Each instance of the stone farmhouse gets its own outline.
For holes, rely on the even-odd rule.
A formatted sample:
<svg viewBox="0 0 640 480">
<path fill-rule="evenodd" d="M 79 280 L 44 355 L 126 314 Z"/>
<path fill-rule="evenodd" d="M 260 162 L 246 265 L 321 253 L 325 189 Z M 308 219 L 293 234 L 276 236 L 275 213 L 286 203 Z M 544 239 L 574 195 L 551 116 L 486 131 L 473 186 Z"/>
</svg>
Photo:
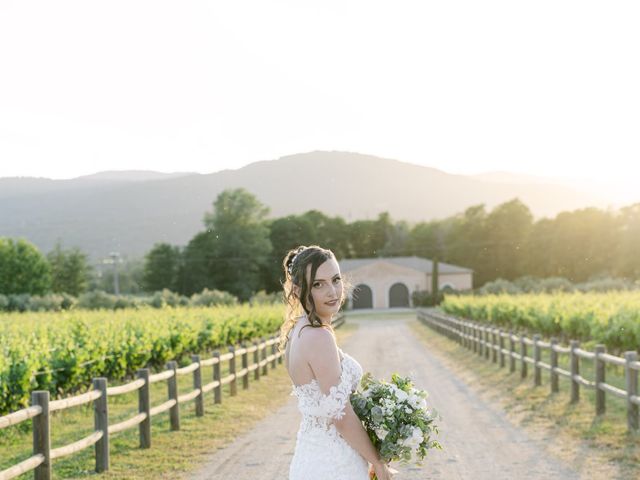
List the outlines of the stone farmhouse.
<svg viewBox="0 0 640 480">
<path fill-rule="evenodd" d="M 348 259 L 339 260 L 340 269 L 345 278 L 355 287 L 347 300 L 348 308 L 352 309 L 412 307 L 412 292 L 417 291 L 430 291 L 433 264 L 431 260 L 415 256 L 408 257 L 383 257 Z M 472 282 L 473 270 L 459 266 L 438 262 L 438 280 L 440 290 L 447 286 L 456 290 L 466 290 L 472 288 Z"/>
</svg>

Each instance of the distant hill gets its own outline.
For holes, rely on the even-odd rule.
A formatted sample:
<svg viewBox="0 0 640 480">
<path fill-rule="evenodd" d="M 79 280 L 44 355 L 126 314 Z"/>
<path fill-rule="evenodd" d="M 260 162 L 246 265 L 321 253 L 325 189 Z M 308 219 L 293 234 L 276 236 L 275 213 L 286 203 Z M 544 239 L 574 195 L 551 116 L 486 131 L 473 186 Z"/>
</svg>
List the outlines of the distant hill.
<svg viewBox="0 0 640 480">
<path fill-rule="evenodd" d="M 375 218 L 381 211 L 388 211 L 393 219 L 414 222 L 443 218 L 465 210 L 470 205 L 484 203 L 489 208 L 518 196 L 538 216 L 554 216 L 557 212 L 591 206 L 605 207 L 607 200 L 560 185 L 541 183 L 534 178 L 529 184 L 520 174 L 511 180 L 504 172 L 498 178 L 457 175 L 400 161 L 355 153 L 316 151 L 268 161 L 259 161 L 235 170 L 224 170 L 209 174 L 141 172 L 107 172 L 65 180 L 34 178 L 0 178 L 0 236 L 25 237 L 34 243 L 44 252 L 48 252 L 59 238 L 66 247 L 79 246 L 95 260 L 117 251 L 133 257 L 143 255 L 158 241 L 184 246 L 203 226 L 202 220 L 205 212 L 210 210 L 217 195 L 226 188 L 244 187 L 271 209 L 270 217 L 278 217 L 317 209 L 331 216 L 340 215 L 350 222 L 358 219 Z"/>
<path fill-rule="evenodd" d="M 149 171 L 133 171 L 106 171 L 71 179 L 59 180 L 37 177 L 8 177 L 0 178 L 0 200 L 8 197 L 45 194 L 55 192 L 69 192 L 75 190 L 83 190 L 104 187 L 110 187 L 135 182 L 167 179 L 198 174 L 191 172 L 164 173 Z"/>
<path fill-rule="evenodd" d="M 180 172 L 166 173 L 151 171 L 143 171 L 129 170 L 127 171 L 104 171 L 89 175 L 78 177 L 72 180 L 87 181 L 85 180 L 106 181 L 113 181 L 134 182 L 139 181 L 162 180 L 170 178 L 175 178 L 190 175 L 196 175 L 196 172 Z"/>
<path fill-rule="evenodd" d="M 493 172 L 486 172 L 468 176 L 471 178 L 487 182 L 498 183 L 523 184 L 554 184 L 567 186 L 566 181 L 557 178 L 515 173 L 502 171 L 495 171 Z"/>
</svg>

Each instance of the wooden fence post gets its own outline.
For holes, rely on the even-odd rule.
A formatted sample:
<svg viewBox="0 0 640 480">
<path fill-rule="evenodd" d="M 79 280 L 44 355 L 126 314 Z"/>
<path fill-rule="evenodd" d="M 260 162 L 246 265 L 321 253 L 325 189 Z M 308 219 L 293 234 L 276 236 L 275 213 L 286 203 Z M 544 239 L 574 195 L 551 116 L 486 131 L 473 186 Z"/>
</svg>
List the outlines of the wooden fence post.
<svg viewBox="0 0 640 480">
<path fill-rule="evenodd" d="M 471 329 L 472 329 L 472 333 L 473 353 L 477 353 L 479 345 L 478 344 L 477 329 L 475 324 L 472 324 Z"/>
<path fill-rule="evenodd" d="M 271 355 L 275 356 L 274 357 L 271 365 L 273 370 L 274 369 L 276 368 L 276 357 L 275 359 L 276 351 L 276 347 L 275 336 L 272 336 L 271 339 L 272 340 L 274 341 L 271 346 Z"/>
<path fill-rule="evenodd" d="M 229 370 L 230 374 L 233 374 L 233 378 L 229 385 L 230 385 L 230 396 L 236 396 L 237 392 L 237 382 L 235 377 L 236 371 L 236 361 L 235 348 L 232 344 L 229 348 L 229 352 L 233 354 L 229 361 Z"/>
<path fill-rule="evenodd" d="M 489 360 L 490 354 L 490 339 L 489 341 L 490 333 L 490 327 L 485 327 L 484 330 L 485 350 L 485 358 Z"/>
<path fill-rule="evenodd" d="M 473 352 L 474 354 L 477 353 L 478 345 L 477 338 L 477 334 L 476 336 L 477 330 L 476 325 L 473 321 L 469 320 L 467 323 L 467 332 L 469 337 L 468 342 L 468 346 L 469 350 Z"/>
<path fill-rule="evenodd" d="M 101 377 L 93 379 L 93 389 L 101 391 L 101 396 L 94 401 L 94 429 L 103 433 L 102 437 L 95 444 L 95 461 L 96 465 L 95 470 L 99 473 L 109 470 L 109 443 L 108 420 L 107 382 L 106 378 Z"/>
<path fill-rule="evenodd" d="M 579 400 L 579 395 L 580 393 L 579 388 L 580 384 L 575 378 L 575 376 L 578 376 L 580 372 L 579 363 L 579 356 L 575 353 L 575 349 L 579 348 L 579 342 L 575 340 L 570 340 L 570 355 L 571 389 L 571 398 L 570 403 L 577 403 Z"/>
<path fill-rule="evenodd" d="M 477 353 L 477 342 L 476 331 L 476 327 L 474 323 L 470 321 L 469 324 L 470 345 L 470 349 L 474 354 Z"/>
<path fill-rule="evenodd" d="M 462 343 L 463 347 L 468 348 L 468 339 L 466 338 L 467 330 L 466 322 L 462 321 L 461 323 L 461 327 Z"/>
<path fill-rule="evenodd" d="M 600 357 L 600 355 L 605 353 L 605 346 L 599 343 L 595 348 L 594 364 L 595 378 L 596 415 L 600 415 L 605 413 L 605 391 L 600 388 L 601 384 L 605 383 L 605 362 Z"/>
<path fill-rule="evenodd" d="M 469 350 L 473 350 L 473 341 L 471 337 L 472 335 L 472 329 L 468 321 L 464 323 L 465 327 L 466 343 L 466 348 Z"/>
<path fill-rule="evenodd" d="M 245 350 L 241 357 L 242 369 L 244 369 L 248 368 L 248 352 L 247 354 L 246 349 L 247 347 L 246 342 L 243 341 L 241 344 L 241 348 Z M 242 379 L 243 389 L 248 389 L 249 387 L 249 372 L 247 371 L 245 375 L 244 375 Z"/>
<path fill-rule="evenodd" d="M 213 356 L 219 360 L 213 365 L 213 380 L 219 382 L 218 386 L 214 387 L 214 404 L 220 404 L 222 401 L 222 386 L 220 382 L 221 378 L 221 374 L 220 353 L 218 349 L 213 352 Z"/>
<path fill-rule="evenodd" d="M 513 330 L 509 330 L 509 335 L 510 351 L 509 355 L 510 361 L 510 373 L 514 373 L 516 370 L 515 347 L 515 342 L 514 337 L 513 339 L 514 334 Z"/>
<path fill-rule="evenodd" d="M 541 369 L 540 365 L 541 357 L 541 351 L 539 343 L 541 336 L 540 334 L 534 334 L 533 338 L 534 346 L 534 386 L 541 386 Z"/>
<path fill-rule="evenodd" d="M 550 340 L 550 382 L 551 393 L 557 393 L 559 390 L 559 375 L 556 370 L 558 366 L 558 353 L 555 349 L 559 342 L 556 337 L 552 337 Z"/>
<path fill-rule="evenodd" d="M 450 333 L 451 338 L 456 342 L 459 343 L 460 339 L 458 328 L 456 321 L 452 319 L 448 320 L 447 320 L 449 328 L 450 327 L 451 328 Z"/>
<path fill-rule="evenodd" d="M 527 358 L 527 345 L 525 342 L 525 337 L 522 335 L 520 335 L 520 342 L 521 364 L 521 378 L 526 378 L 527 374 L 527 363 L 525 359 Z"/>
<path fill-rule="evenodd" d="M 253 344 L 256 348 L 254 352 L 253 359 L 253 363 L 256 364 L 256 368 L 254 371 L 254 379 L 259 381 L 260 377 L 259 358 L 259 345 L 258 341 L 254 341 Z"/>
<path fill-rule="evenodd" d="M 627 351 L 625 354 L 626 365 L 625 366 L 625 375 L 627 395 L 627 411 L 628 429 L 631 431 L 638 431 L 639 427 L 639 410 L 638 405 L 632 402 L 630 398 L 638 396 L 638 370 L 632 369 L 630 363 L 637 361 L 638 356 L 636 351 Z"/>
<path fill-rule="evenodd" d="M 196 416 L 204 416 L 204 395 L 202 389 L 202 364 L 199 355 L 192 355 L 191 360 L 199 365 L 193 372 L 193 384 L 194 390 L 199 388 L 200 392 L 196 397 L 195 400 L 195 410 Z"/>
<path fill-rule="evenodd" d="M 263 344 L 262 349 L 261 361 L 265 361 L 267 356 L 267 348 L 266 341 L 265 337 L 261 337 L 260 340 L 261 344 Z M 262 368 L 262 375 L 268 375 L 268 364 L 265 362 Z"/>
<path fill-rule="evenodd" d="M 144 384 L 138 389 L 139 413 L 145 413 L 146 417 L 139 425 L 140 448 L 151 448 L 151 428 L 150 405 L 150 387 L 149 382 L 150 372 L 148 368 L 144 368 L 137 371 L 137 377 L 144 380 Z"/>
<path fill-rule="evenodd" d="M 504 342 L 504 337 L 503 335 L 504 333 L 502 329 L 498 329 L 499 341 L 499 348 L 500 350 L 499 359 L 500 357 L 499 364 L 502 369 L 505 365 Z"/>
<path fill-rule="evenodd" d="M 491 345 L 492 349 L 492 363 L 497 363 L 497 348 L 498 344 L 496 335 L 497 329 L 492 327 L 491 331 L 492 343 Z"/>
<path fill-rule="evenodd" d="M 178 401 L 177 370 L 177 361 L 169 361 L 165 367 L 169 370 L 173 370 L 174 375 L 168 379 L 167 383 L 169 400 L 175 400 L 175 404 L 169 409 L 170 425 L 170 431 L 180 431 L 180 413 Z"/>
<path fill-rule="evenodd" d="M 51 480 L 51 466 L 50 451 L 51 447 L 50 432 L 49 391 L 33 391 L 31 395 L 31 406 L 40 406 L 42 410 L 40 414 L 32 418 L 33 438 L 33 453 L 43 455 L 44 461 L 34 471 L 34 480 Z"/>
</svg>

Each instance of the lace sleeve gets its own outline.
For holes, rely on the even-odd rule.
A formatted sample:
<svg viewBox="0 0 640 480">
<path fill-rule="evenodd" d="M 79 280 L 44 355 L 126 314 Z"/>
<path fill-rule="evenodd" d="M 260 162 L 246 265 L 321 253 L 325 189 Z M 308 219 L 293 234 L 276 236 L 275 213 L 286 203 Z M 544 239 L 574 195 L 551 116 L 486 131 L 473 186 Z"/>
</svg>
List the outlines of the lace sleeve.
<svg viewBox="0 0 640 480">
<path fill-rule="evenodd" d="M 332 419 L 341 419 L 345 414 L 346 403 L 350 401 L 351 389 L 348 381 L 343 372 L 340 378 L 339 384 L 330 387 L 329 393 L 325 395 L 320 392 L 320 396 L 317 408 L 317 416 Z"/>
</svg>

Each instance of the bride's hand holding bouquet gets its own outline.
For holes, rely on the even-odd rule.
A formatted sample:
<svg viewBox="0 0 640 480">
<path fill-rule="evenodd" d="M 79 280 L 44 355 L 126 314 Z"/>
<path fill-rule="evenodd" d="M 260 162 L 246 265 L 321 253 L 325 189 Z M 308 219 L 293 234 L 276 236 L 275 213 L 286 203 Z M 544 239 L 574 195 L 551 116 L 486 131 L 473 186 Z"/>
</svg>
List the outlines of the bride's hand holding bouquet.
<svg viewBox="0 0 640 480">
<path fill-rule="evenodd" d="M 432 432 L 438 433 L 438 428 L 433 421 L 439 416 L 435 410 L 427 408 L 426 399 L 428 392 L 414 388 L 410 378 L 393 374 L 390 382 L 375 379 L 368 371 L 362 378 L 360 389 L 351 395 L 351 403 L 355 412 L 362 422 L 373 444 L 379 453 L 382 464 L 372 467 L 371 478 L 381 480 L 376 473 L 379 469 L 385 475 L 398 472 L 392 469 L 383 470 L 390 461 L 400 461 L 407 464 L 413 459 L 420 467 L 428 449 L 435 448 L 442 449 L 441 443 L 431 439 Z"/>
</svg>

